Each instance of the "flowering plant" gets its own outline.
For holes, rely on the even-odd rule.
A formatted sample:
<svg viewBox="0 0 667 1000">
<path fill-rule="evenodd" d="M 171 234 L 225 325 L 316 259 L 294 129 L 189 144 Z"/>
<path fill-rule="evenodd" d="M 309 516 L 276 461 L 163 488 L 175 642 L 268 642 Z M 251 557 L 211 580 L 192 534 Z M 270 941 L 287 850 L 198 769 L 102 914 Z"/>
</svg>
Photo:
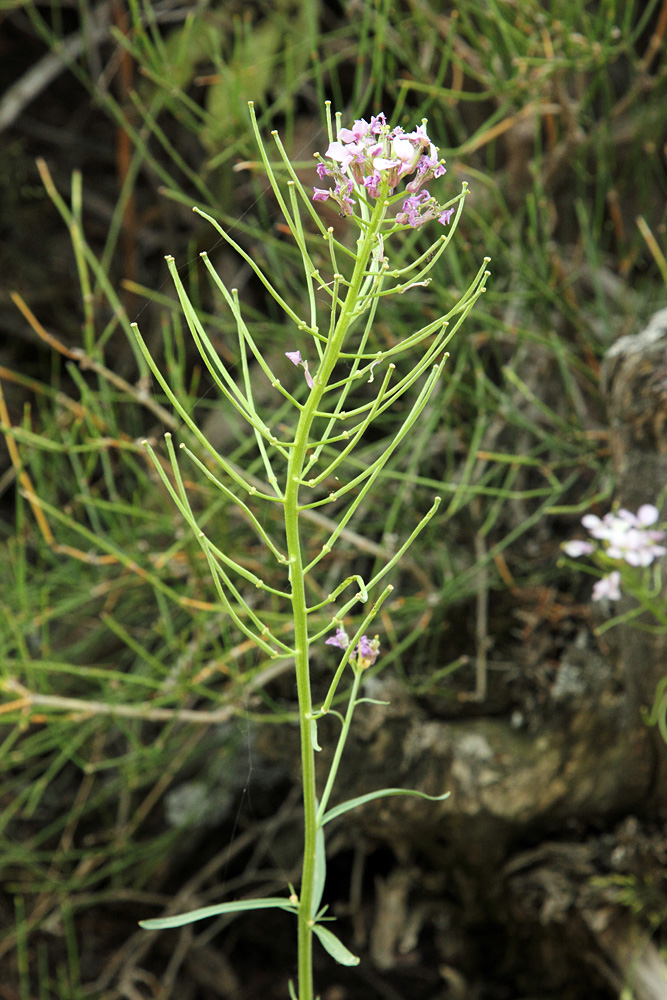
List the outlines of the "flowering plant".
<svg viewBox="0 0 667 1000">
<path fill-rule="evenodd" d="M 242 514 L 284 580 L 281 586 L 271 586 L 218 544 L 205 520 L 194 513 L 170 434 L 165 436 L 171 476 L 149 442 L 145 442 L 155 469 L 202 549 L 221 608 L 264 655 L 294 664 L 299 717 L 304 817 L 301 885 L 285 896 L 232 901 L 141 922 L 149 930 L 180 926 L 209 916 L 275 907 L 296 916 L 298 947 L 298 1000 L 313 1000 L 312 961 L 313 936 L 338 962 L 354 966 L 358 961 L 331 930 L 321 902 L 326 875 L 325 827 L 333 818 L 384 795 L 414 795 L 438 801 L 448 797 L 399 788 L 376 790 L 329 808 L 329 802 L 355 709 L 361 701 L 361 681 L 380 654 L 379 637 L 367 638 L 366 630 L 391 592 L 384 579 L 438 509 L 439 497 L 398 548 L 368 580 L 356 573 L 342 580 L 321 600 L 309 606 L 307 595 L 322 592 L 316 573 L 428 403 L 447 362 L 447 345 L 485 288 L 488 258 L 448 314 L 427 322 L 408 337 L 386 349 L 373 340 L 376 311 L 385 298 L 428 283 L 428 275 L 451 242 L 463 208 L 467 187 L 442 206 L 422 188 L 426 182 L 445 173 L 423 122 L 413 133 L 389 128 L 383 114 L 344 129 L 336 115 L 336 139 L 329 113 L 327 160 L 319 159 L 318 177 L 332 176 L 336 187 L 306 192 L 277 135 L 278 164 L 269 160 L 251 104 L 251 118 L 264 169 L 303 264 L 305 291 L 303 305 L 293 309 L 249 254 L 212 217 L 197 209 L 251 268 L 283 312 L 292 329 L 285 356 L 306 375 L 284 387 L 274 368 L 276 360 L 262 355 L 244 318 L 237 291 L 227 287 L 204 252 L 202 260 L 237 324 L 240 378 L 237 382 L 215 348 L 180 279 L 173 258 L 166 258 L 193 340 L 220 394 L 247 422 L 266 481 L 261 483 L 218 451 L 180 401 L 135 326 L 137 342 L 157 382 L 205 452 L 206 462 L 181 443 L 182 452 Z M 361 469 L 348 459 L 376 419 L 410 392 L 412 401 L 402 409 L 402 423 L 380 455 Z M 387 240 L 407 227 L 422 228 L 429 220 L 448 227 L 409 265 L 391 268 Z M 314 705 L 309 662 L 326 643 L 342 652 L 322 705 Z M 329 711 L 342 722 L 322 791 L 318 791 L 315 757 L 319 749 L 317 723 Z M 354 251 L 335 238 L 333 229 L 325 227 L 313 204 L 331 198 L 360 230 Z M 334 526 L 324 545 L 308 533 L 311 510 L 332 504 Z M 287 638 L 273 626 L 275 602 L 283 602 L 294 628 Z M 344 674 L 352 677 L 344 716 L 331 707 Z M 266 527 L 266 505 L 280 513 L 283 528 L 274 538 Z M 331 260 L 331 279 L 325 281 L 318 268 L 323 239 Z M 267 608 L 243 595 L 244 582 L 269 595 Z M 264 378 L 273 393 L 270 403 L 257 404 L 257 379 Z M 355 608 L 360 616 L 351 639 L 341 624 Z M 402 376 L 393 382 L 397 358 L 412 354 Z M 301 213 L 307 213 L 316 234 L 305 229 Z M 394 190 L 408 176 L 407 197 Z M 382 373 L 373 392 L 365 387 L 374 382 L 378 365 Z M 353 398 L 359 383 L 366 384 L 359 400 Z M 287 176 L 287 196 L 276 170 Z M 401 211 L 392 216 L 393 206 L 403 197 Z M 341 483 L 333 491 L 326 485 L 336 479 Z"/>
<path fill-rule="evenodd" d="M 353 648 L 352 656 L 357 666 L 361 669 L 365 669 L 374 664 L 379 654 L 380 646 L 379 637 L 376 635 L 371 641 L 366 635 L 362 635 L 357 644 Z M 345 650 L 350 647 L 350 640 L 345 630 L 339 627 L 335 635 L 326 640 L 327 645 L 337 646 L 339 648 Z"/>
<path fill-rule="evenodd" d="M 651 504 L 640 505 L 636 515 L 625 509 L 607 513 L 602 519 L 593 514 L 584 515 L 581 522 L 595 542 L 584 540 L 570 540 L 562 545 L 564 552 L 573 559 L 587 554 L 593 556 L 599 565 L 606 568 L 611 566 L 618 567 L 601 577 L 593 587 L 592 598 L 596 602 L 605 598 L 611 601 L 620 601 L 623 572 L 630 588 L 637 583 L 637 574 L 624 570 L 623 564 L 635 568 L 647 568 L 659 557 L 667 554 L 667 548 L 659 543 L 665 538 L 665 531 L 653 528 L 659 517 L 658 508 Z"/>
<path fill-rule="evenodd" d="M 435 220 L 444 225 L 449 223 L 454 212 L 454 205 L 442 206 L 422 188 L 429 181 L 440 177 L 446 172 L 444 162 L 438 159 L 438 151 L 427 134 L 425 121 L 409 134 L 399 127 L 392 129 L 387 125 L 384 113 L 372 117 L 370 124 L 363 119 L 355 121 L 352 129 L 345 128 L 339 129 L 337 139 L 329 144 L 326 154 L 328 164 L 320 158 L 316 172 L 321 180 L 330 175 L 335 181 L 334 189 L 314 187 L 313 201 L 325 201 L 331 199 L 338 204 L 342 215 L 353 215 L 355 210 L 353 195 L 367 203 L 367 197 L 375 199 L 389 196 L 387 204 L 391 206 L 398 200 L 404 198 L 401 210 L 395 217 L 395 223 L 403 227 L 420 228 L 429 221 Z M 405 190 L 409 197 L 394 193 L 400 181 L 412 175 L 413 179 L 407 183 Z"/>
<path fill-rule="evenodd" d="M 597 629 L 598 635 L 620 623 L 632 622 L 634 626 L 645 631 L 664 633 L 667 629 L 667 615 L 662 594 L 662 579 L 659 559 L 667 554 L 667 546 L 661 544 L 667 536 L 666 530 L 655 527 L 660 515 L 659 510 L 655 505 L 646 503 L 640 506 L 635 514 L 623 508 L 600 517 L 589 513 L 582 518 L 582 523 L 593 540 L 573 540 L 563 543 L 562 547 L 567 556 L 575 559 L 588 554 L 603 571 L 603 576 L 593 585 L 592 597 L 594 601 L 620 601 L 623 591 L 635 600 L 635 606 L 609 620 Z M 651 712 L 643 711 L 646 725 L 658 725 L 663 738 L 667 743 L 667 676 L 658 684 Z M 647 612 L 657 624 L 636 620 Z"/>
</svg>

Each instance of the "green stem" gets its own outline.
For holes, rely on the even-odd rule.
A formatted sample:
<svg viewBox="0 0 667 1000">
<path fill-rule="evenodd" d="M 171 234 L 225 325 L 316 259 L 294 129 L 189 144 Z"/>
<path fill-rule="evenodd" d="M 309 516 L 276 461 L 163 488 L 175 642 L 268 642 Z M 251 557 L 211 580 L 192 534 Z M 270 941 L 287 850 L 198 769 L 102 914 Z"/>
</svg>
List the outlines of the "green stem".
<svg viewBox="0 0 667 1000">
<path fill-rule="evenodd" d="M 345 717 L 330 769 L 326 785 L 318 808 L 317 819 L 318 826 L 322 825 L 322 818 L 325 813 L 340 763 L 344 747 L 348 737 L 355 708 L 362 674 L 362 670 L 354 665 L 354 680 Z"/>
<path fill-rule="evenodd" d="M 295 667 L 299 708 L 304 814 L 304 846 L 302 876 L 298 912 L 298 1000 L 313 1000 L 312 953 L 312 925 L 311 908 L 314 880 L 317 825 L 317 803 L 314 749 L 312 739 L 311 724 L 313 715 L 309 665 L 307 611 L 304 564 L 302 554 L 299 520 L 300 503 L 299 492 L 313 423 L 323 395 L 337 361 L 348 330 L 354 318 L 366 270 L 386 208 L 385 200 L 380 197 L 375 207 L 370 223 L 359 240 L 355 265 L 349 288 L 337 322 L 325 349 L 313 388 L 300 414 L 288 465 L 284 501 L 284 512 L 288 563 L 290 568 L 291 600 L 294 626 Z"/>
</svg>

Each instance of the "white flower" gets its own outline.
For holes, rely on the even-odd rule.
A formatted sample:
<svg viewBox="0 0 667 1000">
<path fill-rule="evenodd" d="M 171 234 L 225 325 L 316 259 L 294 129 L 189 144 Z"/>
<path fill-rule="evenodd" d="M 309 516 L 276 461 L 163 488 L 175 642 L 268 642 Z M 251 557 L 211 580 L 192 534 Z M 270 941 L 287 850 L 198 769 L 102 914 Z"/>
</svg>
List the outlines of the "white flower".
<svg viewBox="0 0 667 1000">
<path fill-rule="evenodd" d="M 410 140 L 402 136 L 392 139 L 391 146 L 393 155 L 399 160 L 406 163 L 410 163 L 415 156 L 415 147 Z"/>
<path fill-rule="evenodd" d="M 592 596 L 594 601 L 599 601 L 605 598 L 611 601 L 615 601 L 620 600 L 621 596 L 620 585 L 621 579 L 621 575 L 619 571 L 615 571 L 597 581 L 593 588 Z"/>
<path fill-rule="evenodd" d="M 649 526 L 657 521 L 659 516 L 659 510 L 655 505 L 649 504 L 645 504 L 640 506 L 637 512 L 637 520 L 645 527 Z"/>
<path fill-rule="evenodd" d="M 606 542 L 605 552 L 611 559 L 623 560 L 633 566 L 648 567 L 656 558 L 667 554 L 667 548 L 657 543 L 664 539 L 665 532 L 658 530 L 648 530 L 650 526 L 655 523 L 659 516 L 659 510 L 652 504 L 643 504 L 639 509 L 636 515 L 625 509 L 620 509 L 616 514 L 608 513 L 601 519 L 595 515 L 589 514 L 582 518 L 582 522 L 593 538 Z"/>
<path fill-rule="evenodd" d="M 596 547 L 590 542 L 582 540 L 572 540 L 563 544 L 562 547 L 566 554 L 573 558 L 577 558 L 582 555 L 592 554 Z"/>
</svg>

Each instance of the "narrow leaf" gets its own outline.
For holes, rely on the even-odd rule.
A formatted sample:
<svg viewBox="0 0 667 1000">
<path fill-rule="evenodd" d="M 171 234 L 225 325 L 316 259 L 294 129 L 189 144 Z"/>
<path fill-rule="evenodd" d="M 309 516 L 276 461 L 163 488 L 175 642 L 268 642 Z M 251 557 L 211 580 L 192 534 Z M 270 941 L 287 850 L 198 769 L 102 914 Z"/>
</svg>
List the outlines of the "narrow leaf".
<svg viewBox="0 0 667 1000">
<path fill-rule="evenodd" d="M 326 854 L 324 832 L 322 826 L 317 828 L 316 840 L 315 861 L 310 915 L 313 920 L 318 911 L 322 897 L 326 878 Z"/>
<path fill-rule="evenodd" d="M 451 793 L 447 792 L 438 796 L 432 796 L 417 790 L 398 788 L 386 788 L 363 795 L 338 805 L 325 813 L 322 819 L 322 825 L 339 816 L 366 803 L 382 797 L 395 796 L 411 796 L 435 802 L 447 799 Z"/>
<path fill-rule="evenodd" d="M 267 897 L 269 898 L 242 900 L 217 904 L 201 908 L 185 913 L 167 917 L 144 920 L 139 922 L 140 926 L 145 929 L 154 930 L 172 928 L 189 924 L 208 917 L 254 910 L 276 908 L 296 913 L 296 905 L 282 897 Z"/>
<path fill-rule="evenodd" d="M 332 932 L 322 925 L 318 925 L 313 926 L 313 931 L 317 936 L 325 949 L 338 963 L 347 966 L 355 966 L 359 964 L 360 960 L 357 956 L 353 955 Z"/>
</svg>

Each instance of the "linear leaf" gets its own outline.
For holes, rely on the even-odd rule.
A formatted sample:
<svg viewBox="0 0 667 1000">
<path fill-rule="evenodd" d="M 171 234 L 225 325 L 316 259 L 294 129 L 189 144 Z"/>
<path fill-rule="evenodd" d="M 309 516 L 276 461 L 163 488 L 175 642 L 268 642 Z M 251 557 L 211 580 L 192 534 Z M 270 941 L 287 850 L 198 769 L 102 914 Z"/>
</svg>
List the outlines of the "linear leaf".
<svg viewBox="0 0 667 1000">
<path fill-rule="evenodd" d="M 432 796 L 417 790 L 398 788 L 387 788 L 365 794 L 338 805 L 326 812 L 322 819 L 322 825 L 339 816 L 366 803 L 382 797 L 393 796 L 411 796 L 421 798 L 430 801 L 442 801 L 448 798 L 451 793 L 447 792 L 438 796 Z"/>
<path fill-rule="evenodd" d="M 322 897 L 326 878 L 326 853 L 324 833 L 321 825 L 317 828 L 316 839 L 315 861 L 311 905 L 311 918 L 314 919 L 318 911 Z"/>
<path fill-rule="evenodd" d="M 296 905 L 282 897 L 268 897 L 260 899 L 241 900 L 213 905 L 193 910 L 189 912 L 167 917 L 144 920 L 139 922 L 141 927 L 150 930 L 157 930 L 177 927 L 192 923 L 208 917 L 254 910 L 276 908 L 296 913 Z"/>
<path fill-rule="evenodd" d="M 332 932 L 322 925 L 314 925 L 313 930 L 325 949 L 338 963 L 347 966 L 355 966 L 359 964 L 360 960 L 357 956 L 353 955 Z"/>
</svg>

